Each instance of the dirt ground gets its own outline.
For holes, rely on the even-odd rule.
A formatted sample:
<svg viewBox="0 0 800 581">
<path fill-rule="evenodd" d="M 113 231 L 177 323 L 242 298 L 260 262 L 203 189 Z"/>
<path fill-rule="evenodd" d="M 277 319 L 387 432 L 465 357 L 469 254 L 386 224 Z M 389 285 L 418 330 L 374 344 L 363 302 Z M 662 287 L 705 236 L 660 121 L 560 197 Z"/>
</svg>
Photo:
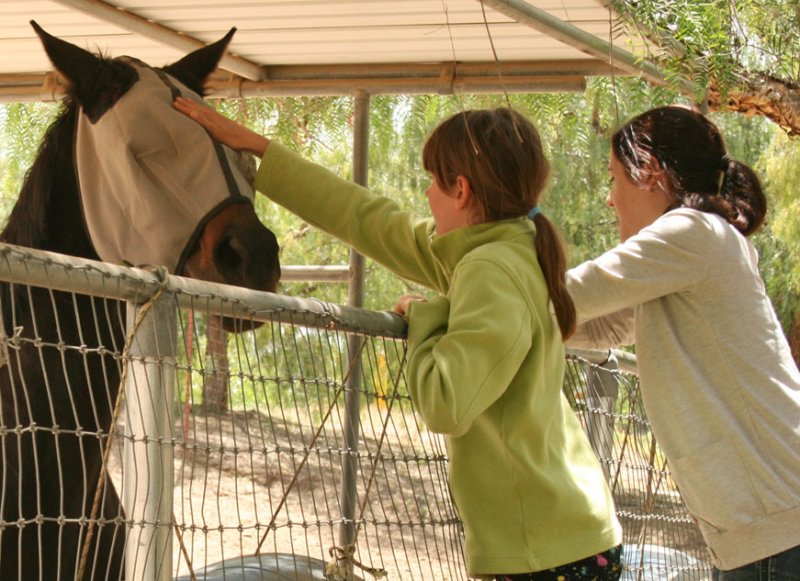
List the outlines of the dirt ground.
<svg viewBox="0 0 800 581">
<path fill-rule="evenodd" d="M 357 465 L 358 503 L 351 509 L 357 520 L 355 560 L 367 567 L 385 571 L 387 579 L 466 580 L 460 529 L 447 489 L 443 443 L 414 424 L 413 417 L 394 413 L 384 432 L 385 412 L 377 409 L 361 414 L 362 435 L 358 455 L 347 454 L 340 422 L 330 418 L 323 424 L 310 418 L 269 418 L 255 412 L 231 412 L 218 416 L 192 415 L 187 424 L 175 425 L 175 454 L 174 520 L 180 533 L 173 536 L 173 571 L 184 576 L 230 557 L 272 553 L 286 553 L 326 563 L 334 562 L 335 547 L 342 547 L 341 488 L 343 460 L 352 459 Z M 667 473 L 653 468 L 644 454 L 630 446 L 619 459 L 615 495 L 627 545 L 645 548 L 631 556 L 630 580 L 694 580 L 704 578 L 707 566 L 703 543 Z M 647 551 L 654 547 L 669 547 L 668 554 L 654 565 Z M 362 570 L 363 579 L 373 578 Z"/>
<path fill-rule="evenodd" d="M 460 528 L 448 494 L 442 442 L 414 432 L 409 424 L 391 422 L 381 439 L 384 418 L 378 410 L 362 415 L 362 431 L 370 435 L 360 438 L 358 456 L 348 455 L 341 439 L 343 428 L 330 418 L 316 436 L 308 425 L 286 418 L 267 418 L 255 412 L 235 412 L 217 416 L 193 415 L 185 432 L 183 424 L 176 426 L 174 508 L 174 519 L 181 534 L 173 535 L 173 568 L 180 576 L 234 556 L 270 553 L 286 553 L 334 563 L 335 547 L 341 547 L 342 529 L 342 462 L 353 458 L 360 468 L 354 484 L 358 491 L 358 503 L 350 510 L 360 524 L 355 532 L 355 560 L 370 568 L 386 571 L 388 579 L 466 579 L 461 548 Z"/>
</svg>

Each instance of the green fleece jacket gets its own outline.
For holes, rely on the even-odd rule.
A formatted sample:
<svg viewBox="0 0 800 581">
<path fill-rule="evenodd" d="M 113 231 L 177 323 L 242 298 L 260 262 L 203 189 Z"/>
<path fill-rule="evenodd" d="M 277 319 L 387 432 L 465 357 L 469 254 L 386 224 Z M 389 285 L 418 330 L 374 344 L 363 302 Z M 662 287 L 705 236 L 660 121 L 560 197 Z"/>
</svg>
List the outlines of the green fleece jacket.
<svg viewBox="0 0 800 581">
<path fill-rule="evenodd" d="M 271 143 L 256 177 L 256 188 L 303 219 L 353 246 L 400 276 L 436 291 L 441 295 L 431 301 L 411 303 L 408 313 L 408 379 L 412 400 L 429 430 L 447 435 L 452 494 L 465 526 L 467 572 L 472 576 L 536 571 L 586 558 L 621 543 L 621 531 L 603 472 L 574 414 L 561 391 L 564 373 L 564 348 L 533 244 L 534 224 L 523 217 L 459 229 L 436 237 L 432 220 L 415 220 L 397 205 L 296 156 L 278 144 Z"/>
</svg>

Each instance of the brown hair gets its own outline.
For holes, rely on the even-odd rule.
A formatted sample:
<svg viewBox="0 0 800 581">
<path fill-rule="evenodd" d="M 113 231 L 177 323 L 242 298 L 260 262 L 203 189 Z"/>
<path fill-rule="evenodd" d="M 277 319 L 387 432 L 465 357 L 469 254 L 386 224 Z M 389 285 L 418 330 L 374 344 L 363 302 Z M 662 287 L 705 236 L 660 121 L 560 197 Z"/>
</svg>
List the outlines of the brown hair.
<svg viewBox="0 0 800 581">
<path fill-rule="evenodd" d="M 621 127 L 612 137 L 612 150 L 633 182 L 640 183 L 644 173 L 655 159 L 667 176 L 669 193 L 675 198 L 672 207 L 686 207 L 720 215 L 746 236 L 754 233 L 763 224 L 767 209 L 767 201 L 758 177 L 747 165 L 733 159 L 727 154 L 722 137 L 717 127 L 700 113 L 681 106 L 668 106 L 652 109 L 636 117 Z"/>
<path fill-rule="evenodd" d="M 543 151 L 538 130 L 522 115 L 508 107 L 489 110 L 471 110 L 458 113 L 447 119 L 436 128 L 424 146 L 422 157 L 425 169 L 433 175 L 441 187 L 449 189 L 454 186 L 459 175 L 465 176 L 469 183 L 480 214 L 476 219 L 480 222 L 496 221 L 526 215 L 531 208 L 537 206 L 549 174 L 549 165 Z M 575 331 L 576 319 L 575 307 L 566 289 L 566 254 L 558 232 L 550 221 L 540 213 L 534 219 L 536 230 L 534 244 L 563 338 L 567 338 Z"/>
</svg>

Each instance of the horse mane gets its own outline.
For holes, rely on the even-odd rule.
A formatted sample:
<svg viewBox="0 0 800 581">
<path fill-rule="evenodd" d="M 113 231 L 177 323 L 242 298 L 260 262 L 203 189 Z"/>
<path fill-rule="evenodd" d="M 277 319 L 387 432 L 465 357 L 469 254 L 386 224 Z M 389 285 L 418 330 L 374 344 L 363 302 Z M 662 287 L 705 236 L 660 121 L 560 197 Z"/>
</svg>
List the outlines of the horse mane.
<svg viewBox="0 0 800 581">
<path fill-rule="evenodd" d="M 98 259 L 83 222 L 79 188 L 74 163 L 74 144 L 76 123 L 81 109 L 95 122 L 123 96 L 137 80 L 135 69 L 123 61 L 99 57 L 102 64 L 88 86 L 77 88 L 69 85 L 61 112 L 45 133 L 34 161 L 25 178 L 16 203 L 0 236 L 0 241 L 21 246 L 64 253 L 91 259 Z"/>
<path fill-rule="evenodd" d="M 52 201 L 56 196 L 76 198 L 78 192 L 72 157 L 72 147 L 71 142 L 77 117 L 77 107 L 73 101 L 65 104 L 57 119 L 50 125 L 39 147 L 35 160 L 26 175 L 16 203 L 0 236 L 0 241 L 21 246 L 39 249 L 49 249 L 50 245 L 51 207 Z"/>
<path fill-rule="evenodd" d="M 135 69 L 123 61 L 99 57 L 103 64 L 88 87 L 82 88 L 80 96 L 74 86 L 68 87 L 61 111 L 45 132 L 32 165 L 26 174 L 16 202 L 0 235 L 0 242 L 36 249 L 56 252 L 89 259 L 99 260 L 85 225 L 74 159 L 75 132 L 79 114 L 83 111 L 96 121 L 138 80 Z M 12 309 L 18 313 L 29 300 L 23 286 L 0 282 L 0 296 L 2 300 L 2 316 L 8 334 L 13 317 Z"/>
</svg>

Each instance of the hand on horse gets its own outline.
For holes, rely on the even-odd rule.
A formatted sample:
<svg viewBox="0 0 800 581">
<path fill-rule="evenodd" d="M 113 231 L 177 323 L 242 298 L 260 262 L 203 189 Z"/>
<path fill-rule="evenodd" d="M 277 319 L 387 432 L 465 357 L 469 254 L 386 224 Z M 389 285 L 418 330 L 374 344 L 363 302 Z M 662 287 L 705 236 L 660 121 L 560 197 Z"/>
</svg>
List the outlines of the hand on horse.
<svg viewBox="0 0 800 581">
<path fill-rule="evenodd" d="M 209 107 L 191 100 L 184 97 L 177 97 L 173 103 L 175 109 L 191 118 L 205 128 L 214 139 L 229 147 L 238 151 L 246 151 L 263 158 L 270 141 L 265 137 L 226 117 Z"/>
</svg>

